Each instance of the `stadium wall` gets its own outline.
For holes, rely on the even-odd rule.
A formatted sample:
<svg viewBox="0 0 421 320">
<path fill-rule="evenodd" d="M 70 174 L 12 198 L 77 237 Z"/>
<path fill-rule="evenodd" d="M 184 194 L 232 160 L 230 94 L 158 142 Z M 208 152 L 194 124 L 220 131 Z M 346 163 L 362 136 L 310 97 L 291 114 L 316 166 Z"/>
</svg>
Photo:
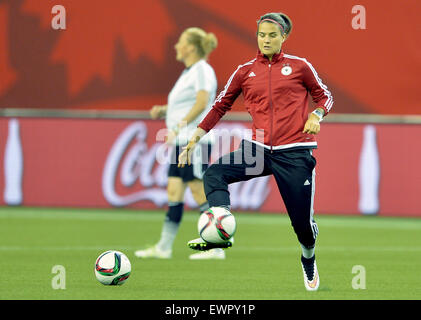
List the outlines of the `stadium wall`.
<svg viewBox="0 0 421 320">
<path fill-rule="evenodd" d="M 62 111 L 36 114 L 31 110 L 25 115 L 8 110 L 0 119 L 0 180 L 0 205 L 60 207 L 94 207 L 101 208 L 124 207 L 138 209 L 162 208 L 166 206 L 167 163 L 165 161 L 168 150 L 164 147 L 162 130 L 165 126 L 164 121 L 151 121 L 145 113 L 69 113 L 65 118 Z M 345 117 L 332 115 L 323 124 L 318 139 L 319 148 L 313 153 L 317 159 L 315 212 L 327 214 L 370 214 L 386 216 L 406 216 L 421 217 L 419 186 L 421 182 L 421 173 L 419 169 L 421 122 L 418 117 L 378 117 L 366 118 L 367 122 L 360 122 L 365 116 Z M 233 209 L 237 211 L 254 211 L 272 213 L 284 213 L 285 209 L 273 177 L 264 177 L 231 185 L 230 190 Z M 243 114 L 232 114 L 218 124 L 216 145 L 210 161 L 215 161 L 220 155 L 233 149 L 249 131 L 250 123 Z M 190 208 L 195 208 L 196 204 L 188 191 L 185 201 Z"/>
</svg>

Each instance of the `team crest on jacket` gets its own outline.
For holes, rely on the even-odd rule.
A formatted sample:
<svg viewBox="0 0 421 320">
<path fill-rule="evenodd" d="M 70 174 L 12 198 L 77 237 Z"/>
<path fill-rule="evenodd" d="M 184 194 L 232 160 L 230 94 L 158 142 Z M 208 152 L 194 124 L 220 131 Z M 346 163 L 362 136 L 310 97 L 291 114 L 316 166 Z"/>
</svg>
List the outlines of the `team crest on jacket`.
<svg viewBox="0 0 421 320">
<path fill-rule="evenodd" d="M 284 64 L 284 65 L 281 70 L 281 73 L 286 76 L 290 75 L 292 73 L 292 69 L 290 65 L 288 64 Z"/>
</svg>

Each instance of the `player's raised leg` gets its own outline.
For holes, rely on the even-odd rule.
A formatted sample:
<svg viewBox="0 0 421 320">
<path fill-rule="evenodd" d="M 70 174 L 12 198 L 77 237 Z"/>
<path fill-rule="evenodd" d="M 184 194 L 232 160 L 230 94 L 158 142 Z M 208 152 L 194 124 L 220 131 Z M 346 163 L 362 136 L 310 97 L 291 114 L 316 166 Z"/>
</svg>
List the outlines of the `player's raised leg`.
<svg viewBox="0 0 421 320">
<path fill-rule="evenodd" d="M 190 189 L 195 200 L 199 205 L 200 212 L 201 214 L 209 209 L 209 204 L 206 198 L 204 190 L 203 181 L 198 179 L 196 179 L 189 182 L 188 181 L 188 185 Z M 216 248 L 206 251 L 200 252 L 192 254 L 189 257 L 190 260 L 208 260 L 212 259 L 221 260 L 225 259 L 226 257 L 224 250 L 220 248 Z"/>
<path fill-rule="evenodd" d="M 230 211 L 230 197 L 228 185 L 235 182 L 244 181 L 271 173 L 265 169 L 264 160 L 264 150 L 255 144 L 248 141 L 243 140 L 238 150 L 225 155 L 213 164 L 207 169 L 203 178 L 205 193 L 210 207 L 223 207 Z M 216 244 L 207 242 L 200 238 L 188 241 L 188 246 L 194 250 L 205 251 L 214 248 L 230 248 L 233 244 L 233 238 L 223 243 Z"/>
</svg>

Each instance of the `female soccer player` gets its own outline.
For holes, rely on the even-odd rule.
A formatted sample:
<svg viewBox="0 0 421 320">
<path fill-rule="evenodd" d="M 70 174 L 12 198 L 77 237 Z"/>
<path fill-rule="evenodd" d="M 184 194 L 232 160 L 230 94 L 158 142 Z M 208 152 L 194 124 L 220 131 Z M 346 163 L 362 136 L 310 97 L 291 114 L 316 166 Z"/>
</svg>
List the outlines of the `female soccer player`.
<svg viewBox="0 0 421 320">
<path fill-rule="evenodd" d="M 182 146 L 186 146 L 197 126 L 209 110 L 216 96 L 217 82 L 214 70 L 206 61 L 209 55 L 217 47 L 217 39 L 213 33 L 207 33 L 199 28 L 188 28 L 181 35 L 175 46 L 177 61 L 184 63 L 186 68 L 182 73 L 169 94 L 168 99 L 168 104 L 163 106 L 154 106 L 150 112 L 152 119 L 165 118 L 167 127 L 169 131 L 166 143 L 174 146 L 169 172 L 167 191 L 169 208 L 163 226 L 159 242 L 150 248 L 136 251 L 135 255 L 140 258 L 158 258 L 167 259 L 172 257 L 172 247 L 179 228 L 183 213 L 184 205 L 183 201 L 186 188 L 190 187 L 193 197 L 200 207 L 201 213 L 209 208 L 204 191 L 202 178 L 207 166 L 207 155 L 210 151 L 211 139 L 202 140 L 203 160 L 199 154 L 194 164 L 184 168 L 179 168 L 176 163 Z M 215 249 L 207 252 L 197 253 L 190 256 L 191 259 L 225 259 L 225 252 L 221 249 Z"/>
<path fill-rule="evenodd" d="M 320 282 L 315 259 L 315 241 L 319 230 L 313 218 L 313 207 L 315 187 L 315 169 L 316 161 L 311 151 L 318 146 L 314 137 L 320 130 L 320 122 L 332 107 L 333 102 L 331 94 L 322 82 L 314 68 L 306 59 L 290 55 L 282 51 L 282 46 L 292 28 L 291 20 L 283 13 L 266 13 L 257 22 L 257 41 L 259 50 L 255 59 L 238 66 L 215 101 L 211 110 L 199 125 L 192 138 L 179 157 L 179 166 L 190 162 L 191 153 L 196 144 L 221 118 L 231 107 L 236 98 L 243 93 L 245 107 L 251 116 L 253 133 L 251 142 L 243 140 L 238 150 L 224 156 L 208 168 L 204 176 L 205 191 L 210 207 L 219 206 L 230 208 L 228 184 L 261 176 L 273 175 L 283 199 L 294 230 L 302 249 L 301 261 L 306 290 L 317 290 Z M 198 250 L 206 250 L 218 246 L 206 242 L 199 238 L 189 242 L 190 248 Z M 309 113 L 308 107 L 309 94 L 316 104 L 314 112 Z M 218 247 L 229 247 L 233 243 L 229 241 Z M 252 165 L 250 159 L 256 159 Z"/>
</svg>

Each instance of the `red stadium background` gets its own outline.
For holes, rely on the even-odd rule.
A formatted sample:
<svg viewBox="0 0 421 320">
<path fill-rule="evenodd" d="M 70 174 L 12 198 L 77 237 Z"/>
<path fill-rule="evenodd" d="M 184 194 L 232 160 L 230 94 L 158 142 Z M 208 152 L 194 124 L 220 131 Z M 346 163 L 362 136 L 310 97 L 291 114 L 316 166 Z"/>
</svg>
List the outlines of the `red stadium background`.
<svg viewBox="0 0 421 320">
<path fill-rule="evenodd" d="M 266 12 L 281 11 L 289 14 L 294 24 L 292 33 L 284 48 L 285 52 L 307 58 L 314 66 L 335 97 L 334 113 L 421 114 L 419 95 L 421 87 L 421 52 L 419 42 L 421 38 L 421 24 L 419 20 L 421 2 L 416 0 L 394 1 L 363 0 L 358 2 L 347 0 L 254 1 L 234 0 L 229 1 L 215 0 L 123 0 L 118 2 L 107 0 L 59 0 L 0 0 L 0 108 L 107 109 L 146 109 L 156 103 L 165 103 L 167 95 L 184 66 L 175 62 L 174 45 L 180 33 L 187 27 L 198 26 L 217 35 L 220 45 L 210 58 L 210 63 L 214 66 L 221 89 L 237 65 L 255 57 L 257 47 L 255 36 L 257 18 Z M 66 30 L 55 30 L 51 27 L 52 7 L 58 3 L 66 8 Z M 351 9 L 357 4 L 364 6 L 366 13 L 366 29 L 354 29 L 351 22 L 356 15 Z M 240 99 L 234 108 L 238 111 L 243 111 Z"/>
<path fill-rule="evenodd" d="M 290 15 L 294 25 L 292 34 L 284 46 L 284 52 L 305 58 L 313 64 L 336 100 L 331 115 L 421 115 L 421 82 L 419 78 L 421 71 L 421 24 L 419 17 L 421 2 L 416 0 L 395 1 L 305 0 L 283 2 L 268 0 L 264 2 L 246 0 L 123 0 L 119 1 L 101 0 L 0 0 L 0 131 L 0 190 L 5 190 L 0 205 L 11 204 L 6 195 L 6 173 L 12 167 L 21 184 L 24 199 L 18 204 L 32 206 L 67 206 L 156 208 L 165 205 L 162 195 L 166 182 L 161 171 L 152 173 L 147 170 L 145 179 L 119 184 L 121 171 L 116 171 L 114 190 L 117 195 L 129 195 L 146 189 L 155 200 L 144 199 L 125 204 L 112 203 L 104 190 L 104 172 L 110 150 L 120 133 L 138 120 L 60 118 L 60 112 L 96 111 L 145 111 L 155 104 L 165 104 L 169 92 L 184 67 L 175 61 L 174 46 L 181 32 L 188 27 L 197 26 L 214 33 L 220 44 L 210 57 L 210 62 L 215 69 L 220 91 L 236 66 L 255 57 L 257 47 L 255 36 L 257 18 L 266 12 L 281 11 Z M 383 215 L 421 216 L 421 205 L 418 194 L 421 177 L 417 166 L 421 148 L 421 124 L 378 124 L 373 127 L 368 123 L 350 124 L 324 122 L 319 137 L 317 177 L 316 211 L 326 213 L 355 214 L 372 212 Z M 285 211 L 272 179 L 267 184 L 237 187 L 233 191 L 238 210 Z M 22 174 L 15 170 L 19 163 L 7 163 L 6 146 L 11 136 L 18 137 L 22 161 Z M 51 25 L 53 6 L 58 4 L 66 8 L 66 30 L 54 30 Z M 161 121 L 140 120 L 148 131 L 147 150 L 154 148 L 156 131 L 164 125 Z M 366 29 L 354 29 L 352 23 L 357 14 L 352 11 L 355 5 L 365 6 Z M 251 187 L 258 189 L 269 199 L 259 204 L 248 201 Z M 14 121 L 8 116 L 13 113 L 24 115 L 29 110 L 38 110 L 37 118 L 24 117 Z M 238 99 L 232 111 L 243 112 L 242 100 Z M 55 110 L 56 118 L 41 118 L 48 110 Z M 241 126 L 249 127 L 249 123 L 237 122 Z M 266 185 L 270 194 L 264 193 Z"/>
</svg>

